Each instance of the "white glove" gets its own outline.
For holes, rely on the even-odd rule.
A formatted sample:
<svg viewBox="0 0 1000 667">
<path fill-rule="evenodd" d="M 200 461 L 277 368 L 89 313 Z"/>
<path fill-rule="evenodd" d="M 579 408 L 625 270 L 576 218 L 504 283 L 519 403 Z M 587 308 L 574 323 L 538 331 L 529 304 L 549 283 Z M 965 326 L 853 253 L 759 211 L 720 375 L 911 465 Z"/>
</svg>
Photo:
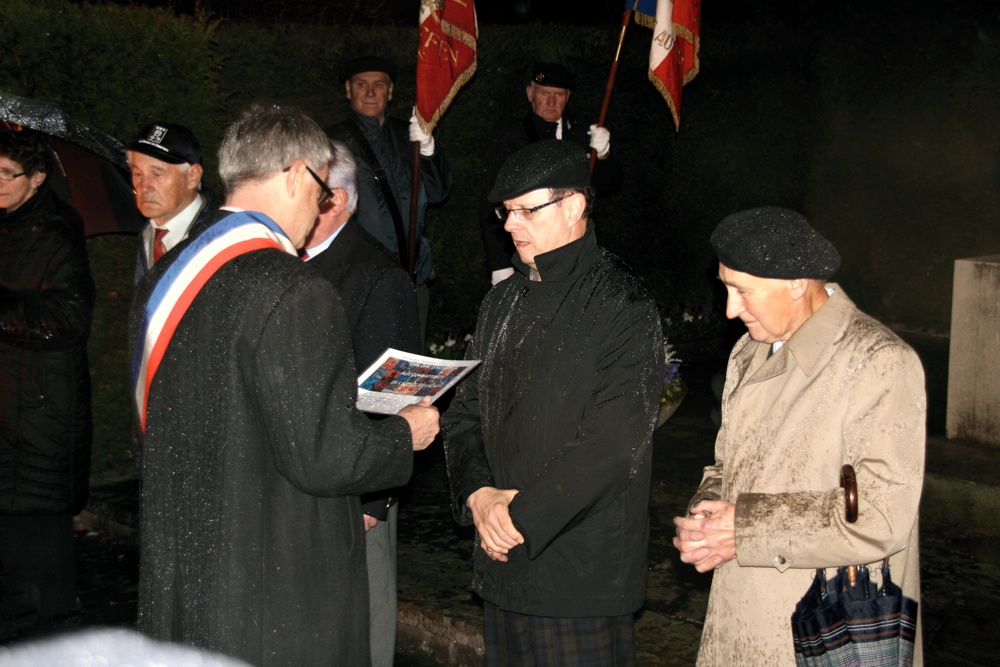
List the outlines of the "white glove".
<svg viewBox="0 0 1000 667">
<path fill-rule="evenodd" d="M 435 142 L 433 136 L 423 130 L 418 121 L 415 112 L 411 117 L 409 127 L 409 140 L 412 142 L 420 142 L 420 154 L 428 158 L 434 154 L 435 146 Z"/>
<path fill-rule="evenodd" d="M 608 129 L 603 127 L 599 127 L 595 124 L 591 124 L 588 132 L 590 139 L 590 147 L 595 150 L 598 158 L 603 159 L 608 155 L 610 148 L 610 133 Z"/>
<path fill-rule="evenodd" d="M 508 267 L 508 268 L 496 270 L 491 273 L 491 282 L 493 286 L 513 275 L 515 271 L 513 267 Z"/>
</svg>

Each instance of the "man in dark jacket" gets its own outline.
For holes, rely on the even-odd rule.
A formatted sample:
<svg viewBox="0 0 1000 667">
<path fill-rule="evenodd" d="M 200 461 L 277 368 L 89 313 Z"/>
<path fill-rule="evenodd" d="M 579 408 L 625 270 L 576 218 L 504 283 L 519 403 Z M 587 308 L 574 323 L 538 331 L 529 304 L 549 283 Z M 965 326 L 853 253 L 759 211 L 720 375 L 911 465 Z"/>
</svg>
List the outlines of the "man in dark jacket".
<svg viewBox="0 0 1000 667">
<path fill-rule="evenodd" d="M 137 207 L 149 222 L 139 235 L 135 282 L 139 281 L 160 257 L 187 237 L 195 226 L 209 218 L 218 207 L 218 200 L 209 188 L 202 186 L 203 169 L 200 143 L 189 128 L 172 123 L 158 122 L 145 126 L 126 151 Z"/>
<path fill-rule="evenodd" d="M 220 147 L 219 163 L 228 198 L 218 217 L 164 257 L 139 284 L 130 319 L 133 386 L 145 457 L 140 540 L 139 628 L 154 638 L 191 644 L 236 656 L 256 665 L 334 665 L 368 667 L 368 594 L 359 494 L 405 484 L 412 470 L 412 450 L 425 448 L 437 433 L 437 412 L 430 404 L 412 405 L 377 423 L 355 409 L 356 386 L 351 339 L 336 292 L 328 281 L 297 258 L 322 206 L 332 194 L 323 181 L 331 154 L 328 138 L 310 118 L 295 110 L 254 105 L 229 128 Z"/>
<path fill-rule="evenodd" d="M 409 123 L 386 114 L 386 110 L 393 96 L 393 85 L 397 71 L 393 63 L 373 55 L 350 60 L 341 67 L 340 73 L 350 105 L 347 120 L 329 129 L 330 136 L 347 144 L 358 161 L 358 208 L 353 219 L 400 261 L 401 265 L 408 268 L 409 243 L 417 243 L 416 263 L 414 267 L 421 321 L 421 337 L 425 332 L 429 301 L 428 283 L 435 277 L 430 246 L 424 232 L 426 206 L 444 202 L 450 193 L 452 182 L 450 168 L 433 136 L 424 132 L 413 116 Z M 418 197 L 416 238 L 410 239 L 410 219 L 413 173 L 413 152 L 410 141 L 420 143 L 420 187 Z"/>
<path fill-rule="evenodd" d="M 0 127 L 0 573 L 39 589 L 41 615 L 55 617 L 72 614 L 77 606 L 72 516 L 81 511 L 87 500 L 92 434 L 90 380 L 86 350 L 95 296 L 83 235 L 83 223 L 77 212 L 54 193 L 45 179 L 57 166 L 44 136 L 27 129 L 16 133 Z M 6 619 L 0 618 L 0 637 Z"/>
<path fill-rule="evenodd" d="M 494 131 L 485 158 L 485 166 L 481 182 L 479 217 L 486 258 L 486 265 L 491 274 L 491 282 L 495 284 L 515 273 L 511 258 L 514 252 L 510 236 L 495 215 L 494 208 L 500 202 L 492 201 L 488 195 L 503 164 L 516 151 L 530 143 L 552 139 L 567 140 L 585 148 L 594 148 L 598 159 L 595 165 L 592 183 L 599 198 L 611 195 L 621 187 L 623 179 L 621 165 L 616 154 L 611 151 L 609 130 L 594 125 L 586 126 L 575 121 L 566 109 L 576 82 L 576 76 L 557 63 L 540 62 L 532 66 L 525 91 L 532 111 L 518 120 L 504 122 Z"/>
<path fill-rule="evenodd" d="M 334 153 L 326 181 L 333 193 L 331 201 L 320 213 L 317 223 L 306 242 L 304 258 L 333 284 L 340 296 L 354 348 L 355 373 L 360 374 L 388 348 L 419 353 L 419 322 L 415 288 L 405 271 L 358 223 L 349 221 L 357 206 L 356 161 L 346 145 L 338 141 L 331 141 Z M 391 667 L 394 659 L 397 621 L 396 544 L 398 509 L 398 493 L 382 490 L 362 497 L 365 526 L 366 560 L 368 566 L 372 667 Z"/>
<path fill-rule="evenodd" d="M 589 216 L 591 201 L 586 153 L 572 142 L 542 141 L 518 150 L 504 165 L 489 196 L 499 201 L 517 252 L 515 275 L 493 288 L 484 300 L 468 356 L 483 362 L 460 386 L 443 422 L 453 510 L 458 522 L 477 526 L 473 586 L 484 602 L 488 665 L 530 665 L 539 651 L 553 657 L 549 665 L 635 665 L 633 614 L 644 602 L 647 555 L 651 441 L 663 372 L 662 334 L 655 304 L 639 278 L 616 257 L 597 245 Z"/>
</svg>

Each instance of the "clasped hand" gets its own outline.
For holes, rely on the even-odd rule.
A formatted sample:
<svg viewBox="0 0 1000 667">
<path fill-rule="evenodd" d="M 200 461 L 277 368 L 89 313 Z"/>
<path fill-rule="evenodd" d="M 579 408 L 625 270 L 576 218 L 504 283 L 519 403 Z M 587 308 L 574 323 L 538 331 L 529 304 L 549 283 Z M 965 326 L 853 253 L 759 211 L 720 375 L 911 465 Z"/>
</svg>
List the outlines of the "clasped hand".
<svg viewBox="0 0 1000 667">
<path fill-rule="evenodd" d="M 509 512 L 509 504 L 519 491 L 512 489 L 499 489 L 492 487 L 482 487 L 469 496 L 467 503 L 472 513 L 474 523 L 480 539 L 480 545 L 489 557 L 497 561 L 506 562 L 509 550 L 524 542 L 524 538 L 514 525 Z"/>
<path fill-rule="evenodd" d="M 735 505 L 726 501 L 706 500 L 698 503 L 687 517 L 675 517 L 676 535 L 673 539 L 673 544 L 680 552 L 682 561 L 694 565 L 697 571 L 704 573 L 717 568 L 736 557 L 735 529 Z"/>
</svg>

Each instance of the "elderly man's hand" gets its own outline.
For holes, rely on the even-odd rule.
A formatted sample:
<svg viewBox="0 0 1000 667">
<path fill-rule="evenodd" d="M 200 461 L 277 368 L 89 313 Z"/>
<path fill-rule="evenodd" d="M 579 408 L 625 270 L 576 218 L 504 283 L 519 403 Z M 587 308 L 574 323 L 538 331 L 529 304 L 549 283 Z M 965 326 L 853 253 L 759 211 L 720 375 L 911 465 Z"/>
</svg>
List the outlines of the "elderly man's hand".
<svg viewBox="0 0 1000 667">
<path fill-rule="evenodd" d="M 467 503 L 472 513 L 474 523 L 480 538 L 480 545 L 491 559 L 506 563 L 509 550 L 524 542 L 524 538 L 515 527 L 510 516 L 508 506 L 519 491 L 511 489 L 499 489 L 492 487 L 482 487 L 469 496 Z"/>
<path fill-rule="evenodd" d="M 706 572 L 719 567 L 736 557 L 735 528 L 735 505 L 726 501 L 708 500 L 699 503 L 692 509 L 689 517 L 675 517 L 676 535 L 672 543 L 681 553 L 681 561 L 695 565 L 698 572 Z"/>
<path fill-rule="evenodd" d="M 439 424 L 439 411 L 432 405 L 429 397 L 424 397 L 419 403 L 409 405 L 400 410 L 397 414 L 406 419 L 411 430 L 414 451 L 420 451 L 427 448 L 433 441 L 440 429 Z"/>
<path fill-rule="evenodd" d="M 610 150 L 610 131 L 606 128 L 597 126 L 596 124 L 591 124 L 588 132 L 590 139 L 590 147 L 595 150 L 596 154 L 599 159 L 605 158 L 608 154 Z"/>
</svg>

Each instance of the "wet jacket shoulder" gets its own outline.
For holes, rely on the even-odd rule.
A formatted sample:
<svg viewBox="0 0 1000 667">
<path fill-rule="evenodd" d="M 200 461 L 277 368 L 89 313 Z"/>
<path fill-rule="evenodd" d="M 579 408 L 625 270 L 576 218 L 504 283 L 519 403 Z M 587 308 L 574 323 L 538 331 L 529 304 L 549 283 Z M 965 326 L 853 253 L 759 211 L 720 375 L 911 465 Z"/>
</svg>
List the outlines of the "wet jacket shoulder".
<svg viewBox="0 0 1000 667">
<path fill-rule="evenodd" d="M 91 439 L 90 383 L 86 352 L 94 301 L 94 289 L 79 215 L 45 184 L 34 196 L 10 214 L 0 215 L 0 512 L 16 514 L 70 512 L 81 510 L 86 499 Z"/>
</svg>

